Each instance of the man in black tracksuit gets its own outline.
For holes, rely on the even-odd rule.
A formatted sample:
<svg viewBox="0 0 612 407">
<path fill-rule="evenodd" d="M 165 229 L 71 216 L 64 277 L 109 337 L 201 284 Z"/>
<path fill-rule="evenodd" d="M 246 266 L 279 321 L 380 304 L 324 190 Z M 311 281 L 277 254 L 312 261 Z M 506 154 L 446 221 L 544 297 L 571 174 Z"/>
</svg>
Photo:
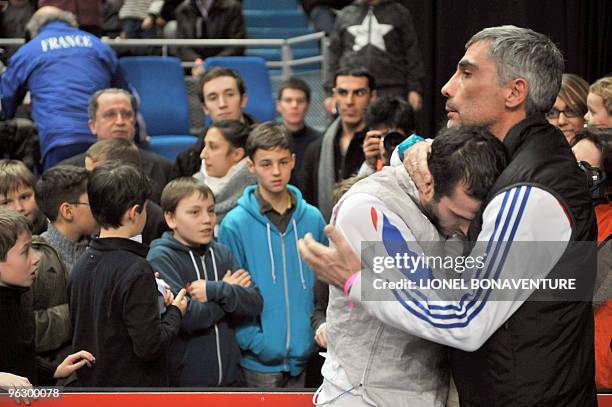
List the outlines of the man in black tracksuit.
<svg viewBox="0 0 612 407">
<path fill-rule="evenodd" d="M 597 228 L 587 184 L 562 133 L 547 123 L 544 114 L 552 107 L 559 89 L 564 66 L 562 54 L 546 36 L 524 28 L 504 26 L 484 29 L 471 38 L 453 76 L 441 90 L 447 99 L 448 126 L 483 125 L 504 143 L 511 161 L 496 181 L 482 205 L 481 214 L 471 222 L 469 239 L 491 244 L 485 253 L 487 264 L 477 276 L 479 280 L 502 280 L 574 279 L 582 294 L 563 298 L 551 297 L 550 292 L 531 288 L 506 293 L 503 301 L 493 300 L 488 289 L 458 301 L 437 301 L 436 292 L 416 307 L 412 301 L 397 297 L 397 301 L 362 301 L 360 305 L 387 324 L 423 338 L 450 346 L 450 365 L 462 407 L 597 406 L 594 376 L 593 322 L 590 299 L 595 277 L 595 267 L 588 267 L 595 250 L 579 243 L 594 242 Z M 340 265 L 359 264 L 359 260 L 349 249 L 327 255 L 311 243 L 301 253 L 321 279 L 342 287 L 356 269 Z M 404 162 L 417 186 L 425 193 L 436 187 L 428 180 L 426 143 L 420 143 L 408 153 Z M 360 299 L 360 289 L 351 289 L 350 296 L 355 302 Z M 353 288 L 361 286 L 362 276 L 351 279 Z M 343 247 L 340 239 L 329 236 L 336 247 Z"/>
<path fill-rule="evenodd" d="M 330 94 L 334 84 L 335 73 L 339 68 L 349 65 L 363 66 L 374 76 L 379 96 L 391 95 L 406 98 L 415 110 L 420 110 L 423 91 L 424 69 L 417 38 L 411 15 L 406 7 L 394 0 L 358 0 L 344 8 L 337 16 L 334 29 L 330 37 L 329 57 L 325 79 L 325 88 Z"/>
</svg>

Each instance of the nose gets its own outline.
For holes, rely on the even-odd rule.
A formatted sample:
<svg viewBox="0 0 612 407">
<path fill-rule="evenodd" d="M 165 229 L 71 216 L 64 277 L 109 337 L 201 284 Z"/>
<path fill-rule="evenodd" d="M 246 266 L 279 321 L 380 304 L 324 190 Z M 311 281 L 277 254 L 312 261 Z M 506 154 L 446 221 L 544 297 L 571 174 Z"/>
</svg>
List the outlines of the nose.
<svg viewBox="0 0 612 407">
<path fill-rule="evenodd" d="M 206 160 L 207 152 L 206 145 L 202 150 L 200 155 L 200 159 L 204 160 L 205 158 Z"/>
<path fill-rule="evenodd" d="M 20 199 L 15 199 L 13 202 L 12 209 L 13 209 L 19 213 L 24 213 L 25 211 L 25 207 L 23 203 L 22 203 Z"/>
<path fill-rule="evenodd" d="M 451 98 L 454 92 L 455 84 L 454 85 L 455 79 L 457 74 L 455 73 L 447 82 L 443 87 L 442 86 L 441 93 L 447 98 Z"/>
<path fill-rule="evenodd" d="M 584 115 L 584 119 L 587 123 L 588 124 L 591 119 L 591 115 L 590 111 L 586 111 L 588 112 Z"/>
<path fill-rule="evenodd" d="M 220 95 L 218 101 L 219 99 L 219 107 L 225 107 L 227 104 L 226 97 L 224 95 Z"/>
<path fill-rule="evenodd" d="M 215 216 L 216 216 L 214 212 L 212 214 L 207 211 L 205 211 L 205 213 L 203 217 L 202 218 L 202 224 L 206 225 L 207 224 L 211 224 L 214 222 L 213 220 Z"/>
<path fill-rule="evenodd" d="M 352 92 L 348 92 L 348 94 L 346 98 L 346 103 L 350 105 L 352 105 L 354 102 L 354 93 Z"/>
<path fill-rule="evenodd" d="M 280 174 L 280 164 L 278 163 L 274 163 L 272 167 L 272 171 L 273 175 L 277 175 Z"/>
<path fill-rule="evenodd" d="M 28 249 L 32 252 L 30 253 L 32 260 L 32 267 L 37 269 L 39 264 L 40 258 L 36 252 L 30 247 L 30 249 Z"/>
</svg>

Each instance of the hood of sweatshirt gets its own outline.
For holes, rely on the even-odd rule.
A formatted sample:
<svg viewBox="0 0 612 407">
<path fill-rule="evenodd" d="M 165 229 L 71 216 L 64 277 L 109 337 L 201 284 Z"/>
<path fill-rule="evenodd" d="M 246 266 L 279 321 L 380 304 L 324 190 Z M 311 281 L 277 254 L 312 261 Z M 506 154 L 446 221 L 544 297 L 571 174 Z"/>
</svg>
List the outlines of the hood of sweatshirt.
<svg viewBox="0 0 612 407">
<path fill-rule="evenodd" d="M 255 195 L 257 185 L 253 185 L 245 188 L 244 193 L 238 201 L 237 204 L 249 213 L 255 220 L 264 225 L 270 225 L 273 230 L 280 234 L 277 228 L 273 225 L 271 223 L 266 215 L 261 212 L 259 204 Z M 292 222 L 289 224 L 285 233 L 291 232 L 291 228 L 294 228 L 296 222 L 300 222 L 305 213 L 306 204 L 299 189 L 291 185 L 288 185 L 288 189 L 296 196 L 296 207 L 292 215 Z"/>
</svg>

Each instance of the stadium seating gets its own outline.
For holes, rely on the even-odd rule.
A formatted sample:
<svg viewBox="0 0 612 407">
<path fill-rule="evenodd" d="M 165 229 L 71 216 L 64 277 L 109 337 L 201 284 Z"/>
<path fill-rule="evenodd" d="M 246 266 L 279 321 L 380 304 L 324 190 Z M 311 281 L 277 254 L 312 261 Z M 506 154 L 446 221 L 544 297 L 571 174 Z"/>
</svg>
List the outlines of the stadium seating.
<svg viewBox="0 0 612 407">
<path fill-rule="evenodd" d="M 247 37 L 253 39 L 287 39 L 315 32 L 309 26 L 308 19 L 296 0 L 244 0 L 243 5 L 247 28 Z M 319 55 L 319 42 L 315 40 L 310 42 L 292 45 L 293 59 L 299 59 Z M 268 61 L 281 61 L 282 54 L 280 48 L 266 47 L 260 48 L 248 48 L 245 55 L 260 57 Z M 301 72 L 318 67 L 318 64 L 297 67 L 295 71 Z M 274 71 L 278 75 L 281 71 Z"/>
<path fill-rule="evenodd" d="M 179 59 L 172 57 L 164 57 L 149 56 L 145 57 L 125 57 L 120 59 L 120 63 L 130 84 L 135 88 L 139 95 L 141 101 L 139 109 L 143 116 L 146 124 L 147 132 L 150 136 L 150 141 L 146 148 L 173 160 L 178 153 L 194 143 L 197 138 L 189 134 L 189 119 L 187 93 L 183 71 Z"/>
</svg>

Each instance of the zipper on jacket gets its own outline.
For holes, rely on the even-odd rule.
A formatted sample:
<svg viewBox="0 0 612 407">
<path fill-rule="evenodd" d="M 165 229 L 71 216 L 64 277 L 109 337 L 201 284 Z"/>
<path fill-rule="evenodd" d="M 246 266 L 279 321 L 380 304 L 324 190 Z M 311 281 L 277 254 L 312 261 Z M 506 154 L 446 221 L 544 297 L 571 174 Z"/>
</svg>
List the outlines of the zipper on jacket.
<svg viewBox="0 0 612 407">
<path fill-rule="evenodd" d="M 219 331 L 217 323 L 215 323 L 214 326 L 216 342 L 216 346 L 218 365 L 218 385 L 221 385 L 223 377 L 222 368 L 222 364 L 220 344 Z M 208 281 L 206 268 L 205 263 L 205 255 L 201 257 L 201 263 L 203 267 L 204 271 L 204 280 Z M 215 269 L 215 280 L 219 280 Z M 211 254 L 211 256 L 213 255 L 215 254 Z M 199 278 L 199 271 L 198 276 Z"/>
<path fill-rule="evenodd" d="M 366 60 L 368 61 L 372 61 L 372 38 L 371 40 L 372 32 L 372 19 L 374 18 L 374 14 L 373 7 L 371 4 L 368 8 L 368 12 L 366 16 L 367 19 L 368 17 L 368 39 L 366 49 Z"/>
<path fill-rule="evenodd" d="M 372 20 L 374 17 L 373 8 L 374 7 L 370 5 L 368 8 L 368 12 L 366 18 L 368 18 L 368 45 L 372 44 L 371 43 L 372 25 Z"/>
<path fill-rule="evenodd" d="M 286 264 L 285 233 L 281 233 L 281 238 L 282 260 L 283 264 L 284 286 L 285 302 L 287 318 L 287 326 L 286 349 L 286 354 L 288 358 L 289 353 L 291 336 L 291 318 L 289 301 L 288 284 L 288 278 Z M 286 360 L 286 364 L 288 364 L 287 358 Z"/>
</svg>

